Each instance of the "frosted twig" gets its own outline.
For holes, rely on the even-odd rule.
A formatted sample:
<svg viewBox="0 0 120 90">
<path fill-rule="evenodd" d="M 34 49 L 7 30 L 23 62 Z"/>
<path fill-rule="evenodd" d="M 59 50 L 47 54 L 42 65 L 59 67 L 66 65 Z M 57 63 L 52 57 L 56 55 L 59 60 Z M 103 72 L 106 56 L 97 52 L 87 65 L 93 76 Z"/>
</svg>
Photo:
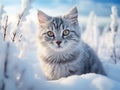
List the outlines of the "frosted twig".
<svg viewBox="0 0 120 90">
<path fill-rule="evenodd" d="M 3 32 L 3 36 L 4 42 L 6 38 L 6 34 L 8 25 L 8 16 L 6 16 L 5 23 L 6 24 L 2 26 Z"/>
<path fill-rule="evenodd" d="M 7 71 L 8 60 L 9 50 L 9 43 L 7 43 L 6 49 L 6 53 L 4 66 L 4 74 L 5 78 L 8 78 Z"/>
<path fill-rule="evenodd" d="M 2 82 L 2 85 L 1 90 L 5 90 L 5 79 L 8 79 L 7 70 L 8 65 L 8 61 L 9 49 L 9 43 L 7 43 L 6 47 L 5 58 L 4 67 L 4 71 L 3 75 L 4 73 L 4 78 Z"/>
<path fill-rule="evenodd" d="M 31 7 L 31 2 L 32 4 L 33 0 L 21 0 L 22 2 L 21 7 L 22 5 L 22 11 L 19 15 L 16 27 L 19 27 L 21 22 L 26 15 L 26 14 L 29 10 Z M 13 35 L 12 40 L 14 43 L 17 33 L 17 29 L 12 33 Z"/>
<path fill-rule="evenodd" d="M 113 58 L 112 59 L 114 60 L 115 64 L 117 63 L 116 56 L 116 49 L 115 45 L 116 43 L 116 32 L 113 37 L 113 45 L 114 43 L 113 50 Z"/>
<path fill-rule="evenodd" d="M 18 41 L 20 42 L 23 35 L 21 34 L 19 37 Z"/>
<path fill-rule="evenodd" d="M 113 40 L 112 38 L 113 44 L 113 51 L 112 55 L 113 53 L 113 58 L 111 59 L 113 59 L 116 65 L 117 61 L 116 58 L 117 60 L 116 53 L 116 35 L 118 27 L 118 23 L 117 19 L 118 17 L 117 13 L 117 9 L 114 5 L 111 9 L 112 12 L 111 17 L 111 26 L 110 24 L 112 35 L 113 33 Z"/>
<path fill-rule="evenodd" d="M 1 90 L 5 90 L 5 85 L 4 81 L 2 81 L 2 85 Z"/>
<path fill-rule="evenodd" d="M 4 7 L 1 3 L 0 6 L 0 22 L 2 18 L 2 15 L 5 13 L 4 8 Z"/>
<path fill-rule="evenodd" d="M 23 16 L 25 12 L 25 9 L 20 16 L 19 14 L 19 18 L 17 22 L 17 26 L 15 27 L 18 27 L 19 26 Z M 16 36 L 17 32 L 17 31 L 13 32 L 12 42 L 13 41 L 14 43 L 15 39 Z"/>
</svg>

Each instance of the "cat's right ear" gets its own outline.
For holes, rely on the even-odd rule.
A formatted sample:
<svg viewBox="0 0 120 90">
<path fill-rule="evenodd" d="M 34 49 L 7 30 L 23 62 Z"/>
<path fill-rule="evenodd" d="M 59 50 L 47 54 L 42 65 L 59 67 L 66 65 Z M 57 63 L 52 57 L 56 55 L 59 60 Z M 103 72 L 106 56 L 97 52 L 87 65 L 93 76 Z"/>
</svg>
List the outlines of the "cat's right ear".
<svg viewBox="0 0 120 90">
<path fill-rule="evenodd" d="M 70 20 L 71 23 L 75 23 L 78 22 L 78 11 L 76 6 L 72 8 L 64 17 L 69 20 Z"/>
<path fill-rule="evenodd" d="M 38 14 L 38 20 L 41 25 L 48 23 L 51 19 L 52 18 L 43 12 L 39 10 L 38 11 L 37 16 Z"/>
</svg>

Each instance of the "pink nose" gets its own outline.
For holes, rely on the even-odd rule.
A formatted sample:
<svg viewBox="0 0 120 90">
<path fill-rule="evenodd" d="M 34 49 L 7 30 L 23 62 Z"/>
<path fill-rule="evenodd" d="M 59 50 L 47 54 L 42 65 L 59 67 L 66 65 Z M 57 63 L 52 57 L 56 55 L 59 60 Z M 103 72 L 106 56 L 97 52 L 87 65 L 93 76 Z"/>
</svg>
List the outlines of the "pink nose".
<svg viewBox="0 0 120 90">
<path fill-rule="evenodd" d="M 55 42 L 58 43 L 56 44 L 60 45 L 62 41 L 59 40 Z"/>
</svg>

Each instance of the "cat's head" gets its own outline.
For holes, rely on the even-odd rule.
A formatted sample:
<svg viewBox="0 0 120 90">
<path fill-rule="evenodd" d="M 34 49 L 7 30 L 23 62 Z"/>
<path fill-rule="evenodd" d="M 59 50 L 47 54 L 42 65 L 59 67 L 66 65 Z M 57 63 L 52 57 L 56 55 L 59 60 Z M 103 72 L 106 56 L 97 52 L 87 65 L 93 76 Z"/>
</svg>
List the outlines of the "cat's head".
<svg viewBox="0 0 120 90">
<path fill-rule="evenodd" d="M 80 39 L 80 31 L 78 21 L 78 12 L 76 7 L 73 7 L 75 8 L 71 8 L 73 9 L 71 10 L 66 14 L 62 16 L 57 17 L 53 17 L 49 16 L 41 11 L 38 11 L 38 14 L 39 28 L 40 26 L 38 35 L 39 41 L 39 43 L 46 47 L 47 48 L 51 48 L 51 49 L 59 51 L 68 49 L 73 48 L 79 43 Z"/>
</svg>

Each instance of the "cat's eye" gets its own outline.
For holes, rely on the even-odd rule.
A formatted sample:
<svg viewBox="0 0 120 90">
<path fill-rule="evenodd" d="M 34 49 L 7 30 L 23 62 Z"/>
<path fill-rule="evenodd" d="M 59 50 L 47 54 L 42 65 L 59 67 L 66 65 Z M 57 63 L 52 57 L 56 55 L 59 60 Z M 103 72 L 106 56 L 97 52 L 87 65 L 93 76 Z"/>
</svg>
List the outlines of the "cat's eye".
<svg viewBox="0 0 120 90">
<path fill-rule="evenodd" d="M 65 36 L 69 35 L 70 31 L 71 30 L 65 29 L 63 32 L 63 36 Z"/>
<path fill-rule="evenodd" d="M 49 37 L 54 37 L 54 33 L 52 31 L 48 31 L 47 34 Z"/>
</svg>

